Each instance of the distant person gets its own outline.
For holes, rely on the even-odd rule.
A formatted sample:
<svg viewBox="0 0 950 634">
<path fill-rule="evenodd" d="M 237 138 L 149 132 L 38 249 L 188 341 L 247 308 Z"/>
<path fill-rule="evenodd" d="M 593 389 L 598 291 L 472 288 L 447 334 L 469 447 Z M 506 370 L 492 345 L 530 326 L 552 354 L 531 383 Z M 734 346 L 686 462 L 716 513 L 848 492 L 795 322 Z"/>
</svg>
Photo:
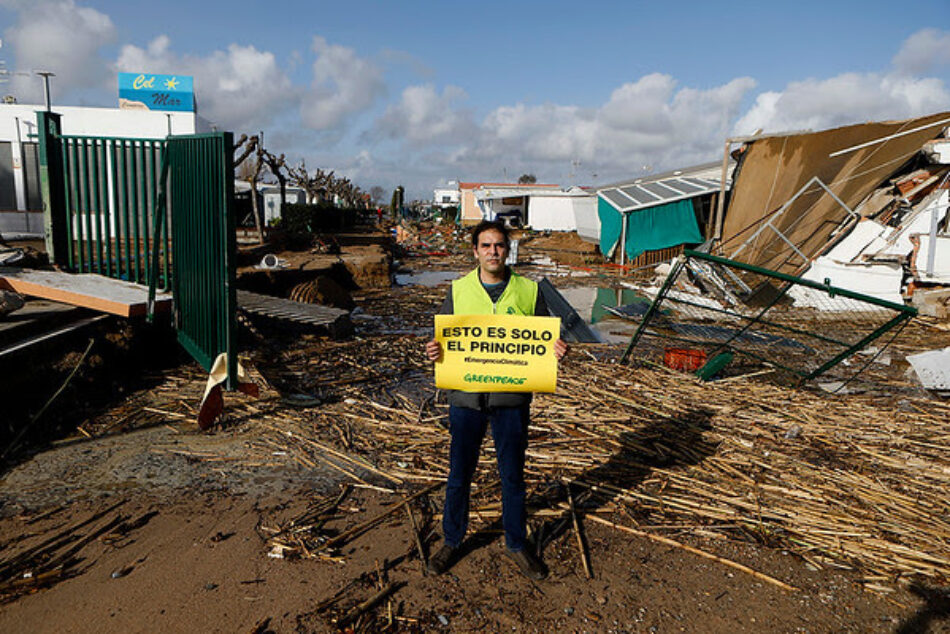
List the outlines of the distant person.
<svg viewBox="0 0 950 634">
<path fill-rule="evenodd" d="M 471 484 L 487 425 L 491 425 L 502 489 L 502 521 L 508 554 L 527 577 L 538 580 L 547 577 L 548 569 L 530 550 L 526 536 L 526 525 L 524 468 L 532 394 L 511 392 L 476 393 L 449 390 L 450 462 L 443 513 L 443 545 L 428 561 L 428 571 L 440 575 L 451 567 L 467 530 Z M 548 310 L 536 282 L 516 274 L 505 264 L 509 251 L 509 232 L 503 223 L 483 221 L 472 232 L 473 253 L 478 265 L 472 272 L 453 282 L 439 314 L 502 314 L 548 316 Z M 425 344 L 428 360 L 437 361 L 442 357 L 441 343 L 433 339 Z M 559 338 L 554 345 L 555 355 L 559 361 L 567 353 L 568 345 Z"/>
</svg>

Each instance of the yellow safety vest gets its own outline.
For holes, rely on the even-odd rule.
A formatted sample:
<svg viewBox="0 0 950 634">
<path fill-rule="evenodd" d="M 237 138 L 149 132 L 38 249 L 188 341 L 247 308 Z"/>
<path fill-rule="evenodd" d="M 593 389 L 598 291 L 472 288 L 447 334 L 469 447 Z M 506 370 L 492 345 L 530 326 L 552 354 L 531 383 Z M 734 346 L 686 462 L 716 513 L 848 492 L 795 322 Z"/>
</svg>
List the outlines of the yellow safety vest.
<svg viewBox="0 0 950 634">
<path fill-rule="evenodd" d="M 512 272 L 507 285 L 498 301 L 494 303 L 480 281 L 478 267 L 465 276 L 452 282 L 452 292 L 453 310 L 455 314 L 505 314 L 533 316 L 536 304 L 538 291 L 537 283 Z"/>
</svg>

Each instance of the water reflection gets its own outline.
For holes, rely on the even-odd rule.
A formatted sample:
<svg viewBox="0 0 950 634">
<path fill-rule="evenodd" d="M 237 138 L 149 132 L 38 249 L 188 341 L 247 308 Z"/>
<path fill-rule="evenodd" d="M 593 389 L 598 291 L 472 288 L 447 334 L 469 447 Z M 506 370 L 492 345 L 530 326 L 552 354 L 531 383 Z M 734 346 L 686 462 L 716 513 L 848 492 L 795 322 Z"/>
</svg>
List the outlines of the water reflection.
<svg viewBox="0 0 950 634">
<path fill-rule="evenodd" d="M 627 342 L 633 334 L 638 322 L 619 318 L 608 310 L 608 308 L 624 307 L 623 312 L 635 318 L 642 315 L 649 308 L 651 300 L 633 289 L 614 288 L 576 287 L 559 289 L 559 291 L 584 320 L 600 333 L 604 341 L 614 343 Z"/>
<path fill-rule="evenodd" d="M 413 271 L 409 273 L 399 273 L 395 274 L 395 283 L 399 286 L 418 285 L 416 286 L 434 287 L 447 282 L 451 281 L 460 277 L 460 273 L 456 271 Z"/>
</svg>

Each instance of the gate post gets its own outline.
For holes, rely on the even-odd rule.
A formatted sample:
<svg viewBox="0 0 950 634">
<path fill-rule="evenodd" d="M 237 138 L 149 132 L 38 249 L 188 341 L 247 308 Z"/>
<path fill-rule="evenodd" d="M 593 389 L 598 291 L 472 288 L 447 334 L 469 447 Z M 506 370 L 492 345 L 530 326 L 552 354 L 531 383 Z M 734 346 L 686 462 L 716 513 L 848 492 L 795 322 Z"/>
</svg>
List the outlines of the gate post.
<svg viewBox="0 0 950 634">
<path fill-rule="evenodd" d="M 62 265 L 66 264 L 69 235 L 67 235 L 67 211 L 65 203 L 65 184 L 61 134 L 61 115 L 40 110 L 37 114 L 38 129 L 40 185 L 43 202 L 45 239 L 47 253 L 51 263 Z"/>
</svg>

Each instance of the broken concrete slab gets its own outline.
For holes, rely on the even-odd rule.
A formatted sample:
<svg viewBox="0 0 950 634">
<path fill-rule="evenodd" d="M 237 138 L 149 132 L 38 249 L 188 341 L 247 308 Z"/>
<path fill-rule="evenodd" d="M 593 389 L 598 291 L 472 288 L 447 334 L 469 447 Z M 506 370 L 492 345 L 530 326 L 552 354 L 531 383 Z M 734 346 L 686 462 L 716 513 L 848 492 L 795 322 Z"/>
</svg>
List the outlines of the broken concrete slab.
<svg viewBox="0 0 950 634">
<path fill-rule="evenodd" d="M 920 315 L 935 317 L 941 319 L 946 319 L 950 318 L 950 288 L 916 288 L 911 296 L 912 304 L 917 308 Z"/>
<path fill-rule="evenodd" d="M 928 159 L 935 163 L 944 164 L 950 164 L 950 140 L 944 139 L 927 142 L 924 146 L 923 150 Z"/>
<path fill-rule="evenodd" d="M 12 291 L 4 290 L 0 290 L 0 317 L 3 317 L 23 307 L 25 302 L 21 294 Z"/>
<path fill-rule="evenodd" d="M 941 350 L 934 350 L 907 356 L 907 360 L 911 365 L 920 381 L 926 389 L 935 390 L 950 390 L 950 346 Z"/>
<path fill-rule="evenodd" d="M 851 262 L 856 260 L 877 240 L 886 235 L 889 229 L 883 225 L 873 220 L 865 219 L 858 222 L 847 236 L 845 237 L 825 255 L 830 259 L 843 262 Z"/>
<path fill-rule="evenodd" d="M 277 320 L 292 322 L 320 330 L 325 330 L 333 337 L 343 337 L 352 332 L 352 324 L 349 311 L 322 305 L 305 303 L 238 290 L 237 295 L 238 306 L 246 312 Z"/>
</svg>

